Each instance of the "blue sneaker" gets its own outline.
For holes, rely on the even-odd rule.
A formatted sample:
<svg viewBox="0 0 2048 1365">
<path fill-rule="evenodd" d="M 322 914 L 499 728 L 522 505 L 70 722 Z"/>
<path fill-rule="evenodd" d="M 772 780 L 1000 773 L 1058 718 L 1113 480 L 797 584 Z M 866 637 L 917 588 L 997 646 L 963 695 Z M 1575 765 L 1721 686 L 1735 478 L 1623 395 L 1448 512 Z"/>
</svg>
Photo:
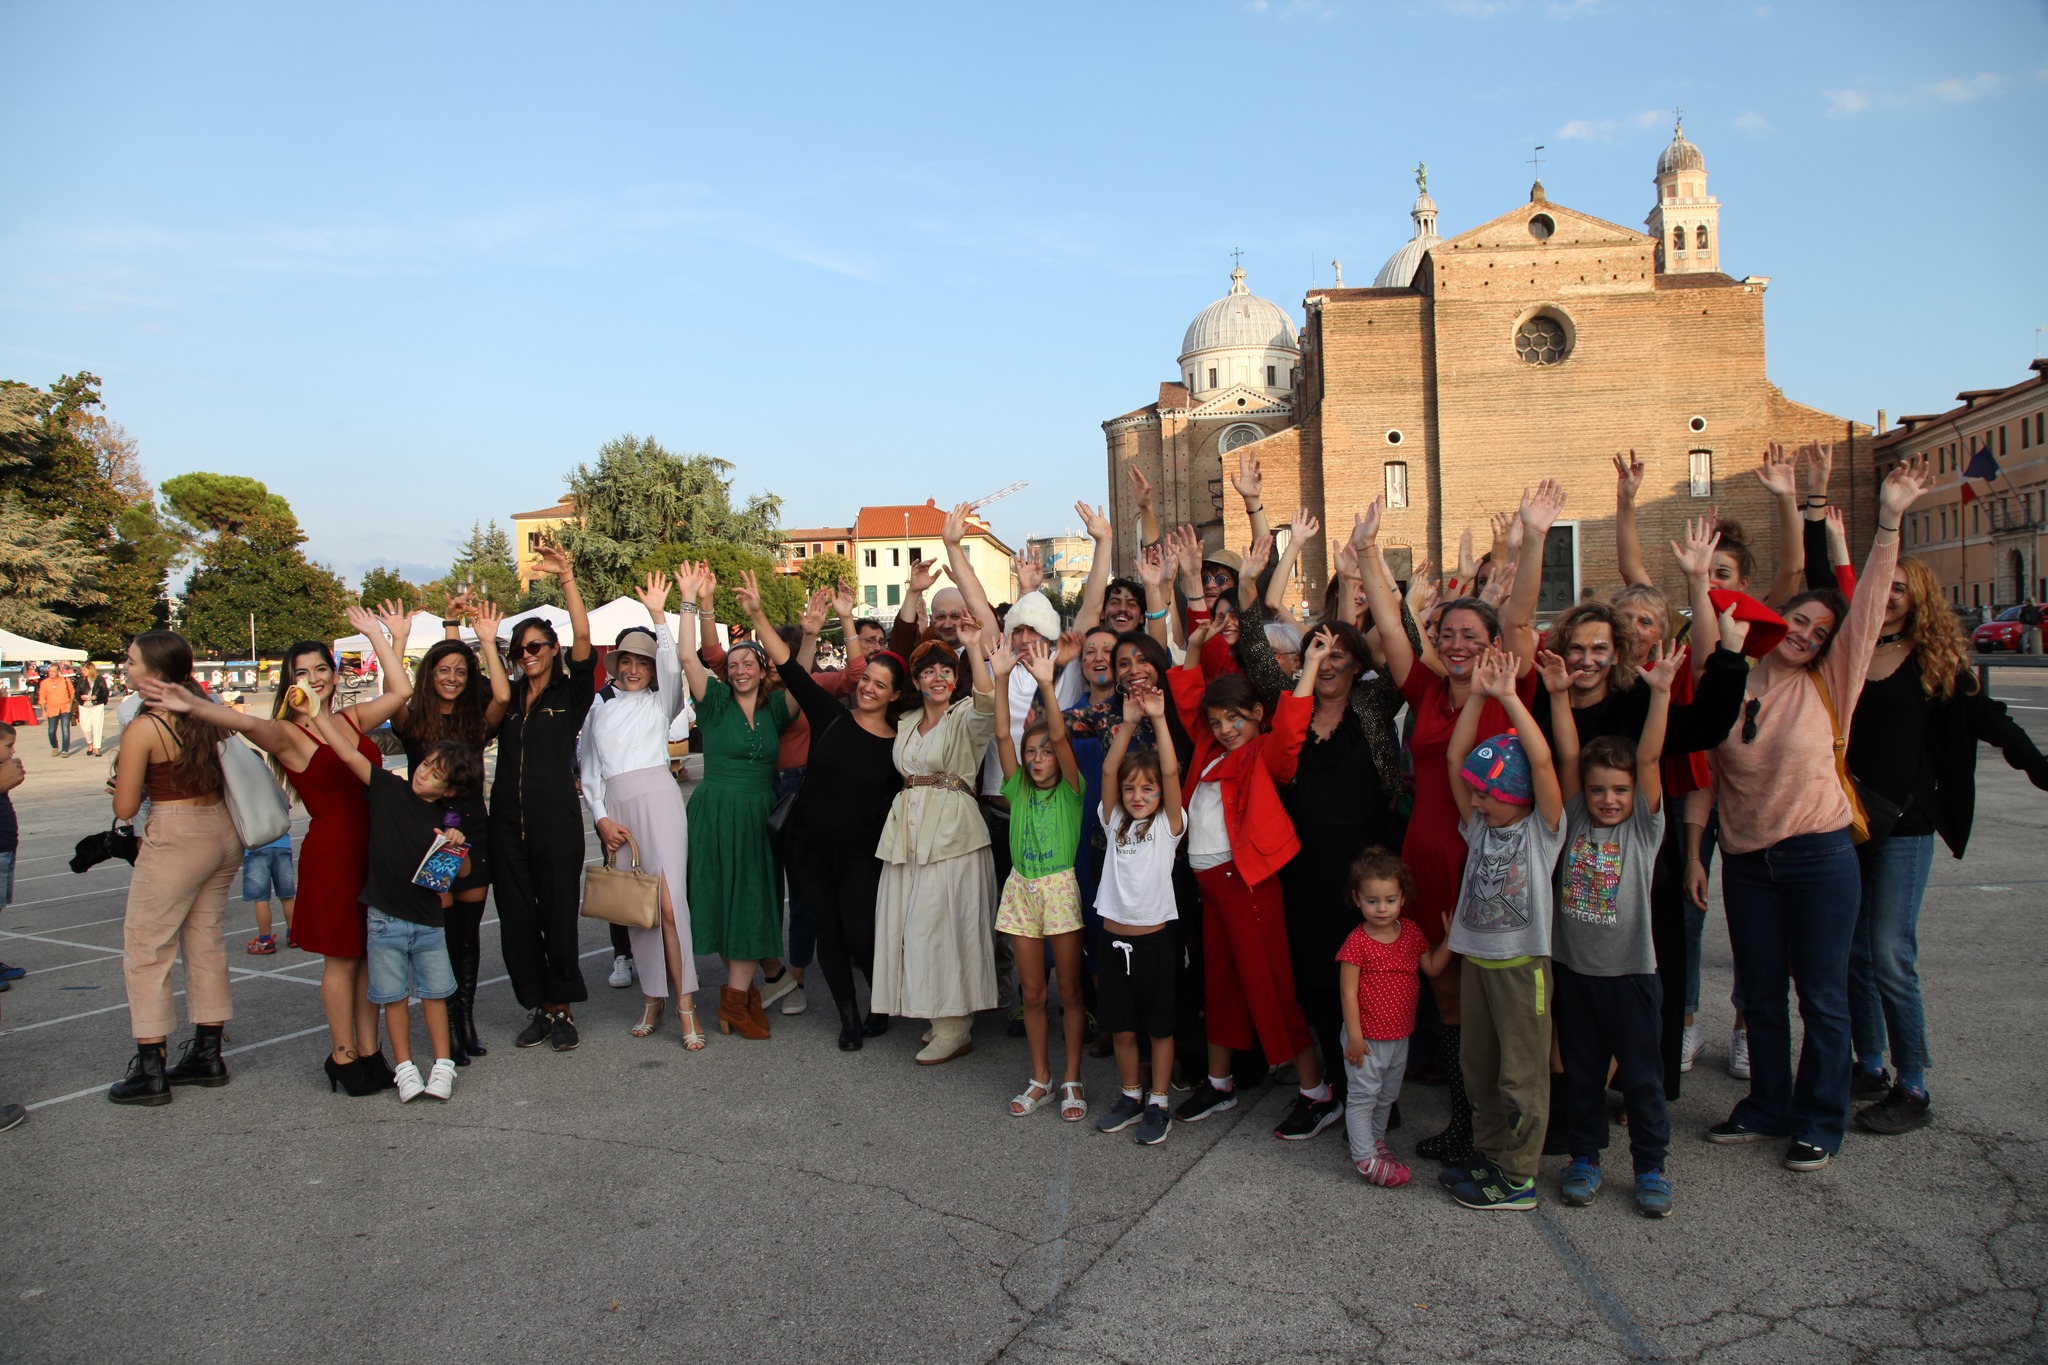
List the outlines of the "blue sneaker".
<svg viewBox="0 0 2048 1365">
<path fill-rule="evenodd" d="M 1600 1188 L 1602 1179 L 1600 1166 L 1595 1162 L 1582 1157 L 1575 1157 L 1562 1169 L 1560 1195 L 1565 1204 L 1576 1207 L 1584 1207 L 1592 1203 Z"/>
<path fill-rule="evenodd" d="M 1499 1210 L 1522 1211 L 1533 1210 L 1538 1203 L 1534 1180 L 1518 1183 L 1501 1173 L 1490 1173 L 1485 1179 L 1461 1184 L 1452 1190 L 1452 1196 L 1462 1206 L 1478 1210 Z"/>
<path fill-rule="evenodd" d="M 1670 1216 L 1673 1210 L 1673 1192 L 1670 1182 L 1661 1169 L 1638 1174 L 1635 1180 L 1635 1199 L 1638 1210 L 1644 1217 L 1661 1218 Z"/>
<path fill-rule="evenodd" d="M 0 981 L 10 982 L 21 978 L 26 975 L 26 969 L 18 966 L 0 963 Z"/>
</svg>

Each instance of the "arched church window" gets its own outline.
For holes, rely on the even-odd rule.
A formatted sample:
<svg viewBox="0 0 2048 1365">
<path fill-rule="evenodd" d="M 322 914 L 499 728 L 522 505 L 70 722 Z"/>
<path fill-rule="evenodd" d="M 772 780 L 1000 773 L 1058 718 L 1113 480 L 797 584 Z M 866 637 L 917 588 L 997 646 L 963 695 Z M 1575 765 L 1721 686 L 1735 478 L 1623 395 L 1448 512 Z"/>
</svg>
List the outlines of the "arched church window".
<svg viewBox="0 0 2048 1365">
<path fill-rule="evenodd" d="M 1695 237 L 1697 250 L 1703 252 L 1709 249 L 1709 231 L 1705 225 L 1701 224 L 1696 227 Z"/>
<path fill-rule="evenodd" d="M 1568 342 L 1565 330 L 1559 319 L 1540 313 L 1531 317 L 1517 328 L 1514 342 L 1518 353 L 1528 363 L 1541 366 L 1553 365 L 1563 361 L 1568 351 Z"/>
<path fill-rule="evenodd" d="M 1686 238 L 1683 225 L 1673 229 L 1673 239 L 1672 244 L 1674 251 L 1684 251 L 1686 247 Z"/>
<path fill-rule="evenodd" d="M 1220 443 L 1220 449 L 1224 452 L 1232 451 L 1263 438 L 1265 433 L 1257 427 L 1245 424 L 1240 424 L 1227 429 Z"/>
</svg>

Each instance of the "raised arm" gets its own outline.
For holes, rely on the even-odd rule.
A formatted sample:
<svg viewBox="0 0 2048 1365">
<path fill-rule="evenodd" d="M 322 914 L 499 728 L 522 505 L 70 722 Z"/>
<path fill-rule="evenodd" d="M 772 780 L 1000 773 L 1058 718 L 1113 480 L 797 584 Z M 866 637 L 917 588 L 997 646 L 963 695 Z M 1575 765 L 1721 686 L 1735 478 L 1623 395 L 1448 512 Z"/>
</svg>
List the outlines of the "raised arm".
<svg viewBox="0 0 2048 1365">
<path fill-rule="evenodd" d="M 1544 650 L 1535 655 L 1534 668 L 1548 696 L 1551 735 L 1561 794 L 1567 802 L 1581 792 L 1582 783 L 1579 769 L 1580 747 L 1576 720 L 1570 704 L 1570 674 L 1565 659 L 1550 651 Z"/>
<path fill-rule="evenodd" d="M 265 752 L 281 759 L 303 742 L 304 736 L 290 724 L 235 710 L 176 686 L 153 679 L 144 679 L 137 682 L 136 691 L 151 708 L 168 713 L 189 715 L 201 723 L 224 730 L 241 733 Z"/>
<path fill-rule="evenodd" d="M 1258 458 L 1240 452 L 1238 459 L 1238 470 L 1231 483 L 1243 500 L 1253 538 L 1270 533 L 1270 527 L 1263 507 L 1262 494 L 1262 470 Z"/>
<path fill-rule="evenodd" d="M 1171 646 L 1171 593 L 1172 561 L 1164 546 L 1152 545 L 1140 550 L 1137 567 L 1146 592 L 1146 631 L 1164 647 Z"/>
<path fill-rule="evenodd" d="M 807 671 L 815 671 L 818 644 L 828 613 L 831 597 L 829 589 L 821 588 L 810 593 L 799 621 L 801 633 L 797 660 Z M 756 629 L 757 636 L 762 633 L 758 623 Z"/>
<path fill-rule="evenodd" d="M 684 626 L 682 634 L 687 636 L 689 624 L 693 617 L 702 618 L 706 615 L 701 603 L 715 591 L 715 580 L 706 563 L 684 561 L 677 569 L 674 580 L 679 596 L 679 617 Z M 693 701 L 702 702 L 710 677 L 699 649 L 678 642 L 679 661 Z"/>
<path fill-rule="evenodd" d="M 848 672 L 867 657 L 866 650 L 860 639 L 855 616 L 855 598 L 853 588 L 843 580 L 839 580 L 833 588 L 832 606 L 841 627 Z"/>
<path fill-rule="evenodd" d="M 308 692 L 307 703 L 309 717 L 308 726 L 328 748 L 336 754 L 358 781 L 367 785 L 381 766 L 373 764 L 359 749 L 356 730 L 344 724 L 338 714 L 327 712 L 322 706 L 318 697 Z"/>
<path fill-rule="evenodd" d="M 907 627 L 910 641 L 913 646 L 922 626 L 925 595 L 936 581 L 941 571 L 937 560 L 920 560 L 911 562 L 905 597 L 896 618 L 897 627 Z M 898 652 L 908 657 L 908 650 L 899 648 Z"/>
<path fill-rule="evenodd" d="M 1161 689 L 1148 687 L 1141 691 L 1138 698 L 1141 709 L 1153 731 L 1155 748 L 1161 772 L 1162 796 L 1162 810 L 1168 814 L 1170 830 L 1177 836 L 1184 834 L 1184 816 L 1179 758 L 1167 719 L 1168 698 Z"/>
<path fill-rule="evenodd" d="M 1159 544 L 1161 537 L 1161 528 L 1155 508 L 1152 489 L 1147 478 L 1136 464 L 1127 465 L 1139 514 L 1140 524 L 1141 549 Z"/>
<path fill-rule="evenodd" d="M 1786 456 L 1780 443 L 1770 442 L 1757 471 L 1760 481 L 1773 498 L 1778 522 L 1778 556 L 1775 571 L 1764 600 L 1775 607 L 1798 591 L 1804 570 L 1804 535 L 1798 500 L 1795 463 L 1791 457 Z"/>
<path fill-rule="evenodd" d="M 1275 612 L 1284 611 L 1286 584 L 1290 581 L 1307 542 L 1320 533 L 1320 521 L 1305 508 L 1301 508 L 1293 515 L 1285 545 L 1281 549 L 1268 586 L 1267 600 Z"/>
<path fill-rule="evenodd" d="M 1660 807 L 1662 791 L 1660 758 L 1665 739 L 1671 703 L 1671 688 L 1681 662 L 1680 648 L 1674 641 L 1663 641 L 1653 656 L 1641 666 L 1651 692 L 1649 708 L 1637 747 L 1636 772 L 1636 799 L 1654 814 Z"/>
<path fill-rule="evenodd" d="M 486 600 L 474 607 L 474 629 L 478 639 L 476 649 L 485 670 L 491 694 L 485 710 L 485 733 L 487 737 L 496 731 L 510 705 L 512 694 L 511 684 L 498 641 L 498 633 L 503 621 L 502 607 Z"/>
<path fill-rule="evenodd" d="M 1085 791 L 1085 785 L 1071 743 L 1056 687 L 1055 657 L 1042 640 L 1029 644 L 1021 661 L 1038 686 L 1049 739 L 1054 748 L 1063 779 L 1076 791 Z M 1006 736 L 1007 726 L 998 726 Z M 999 686 L 999 693 L 1007 690 Z"/>
<path fill-rule="evenodd" d="M 1484 691 L 1499 701 L 1511 728 L 1518 738 L 1530 768 L 1537 814 L 1553 832 L 1558 828 L 1563 810 L 1563 798 L 1549 743 L 1521 699 L 1516 687 L 1516 671 L 1520 663 L 1502 651 L 1490 650 L 1480 667 L 1485 676 L 1475 676 L 1474 692 Z"/>
<path fill-rule="evenodd" d="M 1685 540 L 1670 542 L 1673 555 L 1686 581 L 1691 623 L 1691 646 L 1690 669 L 1695 682 L 1703 675 L 1708 660 L 1719 643 L 1718 621 L 1709 595 L 1712 558 L 1720 538 L 1713 517 L 1687 518 Z"/>
<path fill-rule="evenodd" d="M 1850 556 L 1847 540 L 1844 516 L 1840 508 L 1830 506 L 1824 510 L 1826 553 L 1835 586 L 1847 596 L 1853 597 L 1857 580 Z"/>
<path fill-rule="evenodd" d="M 1006 639 L 998 634 L 988 652 L 986 666 L 993 678 L 995 741 L 1003 778 L 1006 782 L 1016 771 L 1019 765 L 1018 755 L 1012 739 L 1009 721 L 1009 692 L 1008 679 L 1017 661 Z M 980 651 L 975 649 L 974 654 L 979 658 Z"/>
<path fill-rule="evenodd" d="M 1464 762 L 1478 742 L 1480 717 L 1485 707 L 1486 697 L 1475 684 L 1455 723 L 1446 753 L 1450 787 L 1462 823 L 1471 817 L 1474 793 L 1462 776 Z"/>
<path fill-rule="evenodd" d="M 1274 549 L 1274 535 L 1268 533 L 1254 538 L 1243 558 L 1243 567 L 1237 583 L 1235 604 L 1241 613 L 1246 607 L 1255 605 L 1259 597 L 1258 580 L 1265 574 Z M 1276 572 L 1274 582 L 1280 577 Z"/>
<path fill-rule="evenodd" d="M 1538 608 L 1542 576 L 1540 572 L 1518 573 L 1509 598 L 1501 614 L 1504 641 L 1525 670 L 1535 653 L 1536 637 L 1534 626 Z M 1544 479 L 1530 492 L 1525 492 L 1519 514 L 1523 527 L 1524 554 L 1540 566 L 1545 540 L 1567 499 L 1564 489 L 1555 479 Z"/>
<path fill-rule="evenodd" d="M 1377 627 L 1380 647 L 1385 657 L 1389 673 L 1397 686 L 1404 686 L 1416 661 L 1416 655 L 1403 630 L 1384 628 L 1387 624 L 1402 621 L 1401 610 L 1390 571 L 1376 539 L 1381 513 L 1381 499 L 1375 499 L 1355 524 L 1350 542 L 1358 562 L 1370 616 Z"/>
<path fill-rule="evenodd" d="M 1000 630 L 1001 624 L 990 603 L 983 585 L 968 560 L 962 546 L 971 509 L 970 503 L 963 502 L 956 505 L 946 516 L 942 534 L 948 561 L 948 572 L 960 590 L 973 617 L 991 631 Z"/>
<path fill-rule="evenodd" d="M 541 571 L 556 575 L 563 593 L 565 606 L 570 616 L 572 640 L 569 652 L 571 659 L 579 662 L 590 657 L 592 649 L 589 619 L 575 576 L 573 561 L 567 551 L 559 547 L 548 546 L 539 551 L 538 564 Z"/>
<path fill-rule="evenodd" d="M 1101 823 L 1109 828 L 1121 802 L 1120 771 L 1127 754 L 1132 736 L 1143 715 L 1140 699 L 1136 692 L 1123 697 L 1123 723 L 1116 728 L 1104 756 L 1100 785 Z"/>
<path fill-rule="evenodd" d="M 1630 585 L 1647 585 L 1652 583 L 1642 553 L 1636 522 L 1636 495 L 1645 473 L 1644 465 L 1632 448 L 1625 458 L 1618 452 L 1612 457 L 1617 476 L 1617 506 L 1615 528 L 1617 565 L 1623 582 Z"/>
<path fill-rule="evenodd" d="M 403 709 L 413 693 L 413 679 L 405 667 L 404 650 L 409 634 L 411 618 L 401 603 L 386 600 L 375 615 L 353 605 L 345 613 L 350 624 L 369 638 L 379 663 L 384 690 L 379 696 L 344 709 L 359 732 L 366 733 L 383 724 Z"/>
<path fill-rule="evenodd" d="M 1090 568 L 1083 585 L 1081 601 L 1075 623 L 1075 631 L 1083 636 L 1100 621 L 1113 557 L 1113 526 L 1099 507 L 1091 509 L 1085 502 L 1076 502 L 1075 510 L 1092 541 L 1092 551 Z"/>
</svg>

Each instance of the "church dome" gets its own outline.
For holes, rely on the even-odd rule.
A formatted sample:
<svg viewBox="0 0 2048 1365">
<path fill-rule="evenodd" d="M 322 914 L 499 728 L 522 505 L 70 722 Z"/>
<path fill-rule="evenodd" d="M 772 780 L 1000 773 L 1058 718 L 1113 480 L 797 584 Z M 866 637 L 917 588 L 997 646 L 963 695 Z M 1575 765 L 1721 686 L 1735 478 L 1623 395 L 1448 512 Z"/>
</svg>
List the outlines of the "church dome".
<svg viewBox="0 0 2048 1365">
<path fill-rule="evenodd" d="M 1405 288 L 1411 285 L 1426 253 L 1441 240 L 1436 230 L 1437 204 L 1427 193 L 1423 174 L 1418 167 L 1418 183 L 1422 188 L 1411 209 L 1411 218 L 1415 223 L 1414 234 L 1383 266 L 1372 284 L 1378 288 Z"/>
<path fill-rule="evenodd" d="M 1300 348 L 1296 325 L 1284 309 L 1267 299 L 1250 294 L 1242 267 L 1232 270 L 1230 292 L 1198 314 L 1185 332 L 1181 360 L 1202 352 L 1227 349 L 1276 350 L 1299 354 Z"/>
<path fill-rule="evenodd" d="M 1676 125 L 1673 138 L 1661 154 L 1657 166 L 1657 175 L 1662 176 L 1684 171 L 1705 171 L 1703 155 L 1699 148 L 1684 137 L 1681 121 Z"/>
</svg>

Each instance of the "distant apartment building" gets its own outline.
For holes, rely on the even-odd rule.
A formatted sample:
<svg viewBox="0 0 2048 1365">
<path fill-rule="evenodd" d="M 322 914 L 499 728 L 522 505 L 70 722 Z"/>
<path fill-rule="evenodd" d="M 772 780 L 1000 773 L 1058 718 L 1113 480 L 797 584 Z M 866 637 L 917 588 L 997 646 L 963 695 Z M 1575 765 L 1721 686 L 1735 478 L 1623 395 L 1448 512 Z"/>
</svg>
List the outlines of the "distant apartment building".
<svg viewBox="0 0 2048 1365">
<path fill-rule="evenodd" d="M 861 507 L 853 531 L 853 556 L 859 579 L 857 586 L 858 608 L 863 615 L 891 616 L 902 604 L 911 564 L 926 560 L 946 561 L 942 532 L 947 512 L 930 499 L 922 504 Z M 992 603 L 999 606 L 1014 600 L 1018 589 L 1012 551 L 980 517 L 971 517 L 961 546 L 969 565 L 980 580 Z"/>
<path fill-rule="evenodd" d="M 788 529 L 783 531 L 777 562 L 777 571 L 791 576 L 799 573 L 807 561 L 828 553 L 852 559 L 855 549 L 854 527 L 822 527 Z"/>
<path fill-rule="evenodd" d="M 554 506 L 513 514 L 512 519 L 516 569 L 520 586 L 524 590 L 538 574 L 538 555 L 546 533 L 575 519 L 576 512 L 573 500 L 565 498 Z"/>
</svg>

